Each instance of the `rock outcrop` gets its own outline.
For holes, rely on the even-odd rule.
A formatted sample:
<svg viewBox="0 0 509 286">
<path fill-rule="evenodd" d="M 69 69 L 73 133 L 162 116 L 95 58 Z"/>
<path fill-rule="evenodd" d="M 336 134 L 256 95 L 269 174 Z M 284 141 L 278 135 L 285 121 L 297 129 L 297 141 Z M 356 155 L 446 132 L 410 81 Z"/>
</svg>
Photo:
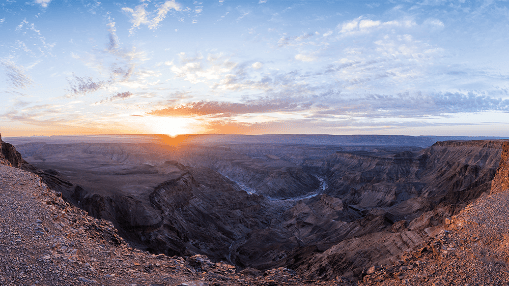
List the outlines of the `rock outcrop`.
<svg viewBox="0 0 509 286">
<path fill-rule="evenodd" d="M 1 134 L 0 135 L 0 164 L 2 164 L 10 166 L 19 168 L 27 164 L 23 159 L 20 153 L 16 151 L 15 147 L 12 145 L 6 142 L 2 141 Z"/>
</svg>

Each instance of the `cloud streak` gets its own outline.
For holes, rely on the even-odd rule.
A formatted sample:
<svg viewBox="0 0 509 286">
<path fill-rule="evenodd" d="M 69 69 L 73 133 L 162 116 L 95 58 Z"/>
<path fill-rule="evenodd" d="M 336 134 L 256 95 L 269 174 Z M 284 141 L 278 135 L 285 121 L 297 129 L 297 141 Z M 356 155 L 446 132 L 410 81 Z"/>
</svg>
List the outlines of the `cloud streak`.
<svg viewBox="0 0 509 286">
<path fill-rule="evenodd" d="M 108 30 L 108 42 L 105 49 L 99 50 L 94 50 L 94 54 L 89 54 L 83 59 L 87 66 L 95 70 L 100 74 L 99 78 L 106 73 L 109 77 L 101 79 L 94 79 L 89 76 L 78 76 L 73 73 L 72 77 L 67 79 L 69 85 L 66 96 L 69 97 L 77 96 L 95 92 L 99 90 L 107 88 L 118 83 L 129 84 L 137 74 L 141 78 L 146 77 L 147 71 L 136 71 L 136 61 L 142 57 L 142 53 L 138 53 L 135 49 L 129 50 L 121 48 L 119 39 L 116 33 L 116 22 L 111 22 L 107 24 Z M 73 54 L 73 58 L 82 59 L 81 57 Z"/>
<path fill-rule="evenodd" d="M 131 19 L 132 26 L 129 33 L 133 34 L 135 29 L 139 29 L 140 25 L 147 25 L 149 29 L 157 29 L 161 21 L 163 21 L 169 11 L 173 9 L 176 11 L 181 11 L 181 5 L 173 0 L 169 1 L 166 1 L 155 10 L 156 11 L 149 12 L 145 9 L 149 4 L 142 4 L 135 7 L 134 9 L 127 7 L 122 8 L 122 11 L 130 15 Z"/>
<path fill-rule="evenodd" d="M 35 0 L 36 5 L 37 4 L 40 4 L 43 8 L 47 8 L 49 4 L 52 1 L 50 0 Z"/>
<path fill-rule="evenodd" d="M 86 95 L 87 93 L 91 93 L 101 89 L 107 86 L 108 82 L 102 81 L 95 81 L 90 77 L 80 77 L 73 74 L 73 76 L 67 79 L 69 85 L 68 92 L 66 96 L 71 97 L 81 95 Z"/>
<path fill-rule="evenodd" d="M 108 102 L 112 102 L 118 100 L 124 100 L 130 98 L 134 96 L 134 94 L 128 91 L 126 92 L 124 92 L 118 93 L 108 98 L 96 103 L 97 104 L 102 104 Z"/>
<path fill-rule="evenodd" d="M 245 114 L 279 112 L 292 112 L 302 110 L 308 110 L 312 103 L 307 102 L 294 102 L 294 100 L 286 99 L 274 99 L 270 100 L 265 100 L 242 103 L 225 102 L 211 101 L 207 102 L 203 101 L 193 102 L 151 111 L 148 114 L 158 116 L 203 116 L 224 117 L 228 117 Z"/>
<path fill-rule="evenodd" d="M 31 85 L 33 82 L 31 78 L 27 75 L 26 75 L 23 67 L 19 67 L 15 65 L 16 64 L 11 61 L 1 61 L 0 63 L 4 68 L 6 72 L 7 77 L 9 81 L 14 88 L 19 88 L 24 89 Z"/>
<path fill-rule="evenodd" d="M 414 94 L 408 93 L 403 93 L 392 95 L 377 94 L 361 95 L 343 95 L 337 91 L 332 90 L 315 96 L 307 96 L 293 97 L 287 96 L 280 98 L 267 98 L 255 101 L 237 102 L 215 101 L 196 101 L 180 104 L 176 104 L 152 110 L 146 114 L 157 116 L 186 117 L 231 118 L 228 120 L 234 120 L 245 115 L 258 115 L 278 113 L 294 114 L 301 113 L 317 120 L 336 120 L 342 117 L 357 118 L 414 118 L 436 116 L 444 116 L 455 113 L 496 111 L 509 112 L 509 99 L 493 97 L 485 94 L 467 93 L 442 93 L 425 95 L 419 92 Z"/>
</svg>

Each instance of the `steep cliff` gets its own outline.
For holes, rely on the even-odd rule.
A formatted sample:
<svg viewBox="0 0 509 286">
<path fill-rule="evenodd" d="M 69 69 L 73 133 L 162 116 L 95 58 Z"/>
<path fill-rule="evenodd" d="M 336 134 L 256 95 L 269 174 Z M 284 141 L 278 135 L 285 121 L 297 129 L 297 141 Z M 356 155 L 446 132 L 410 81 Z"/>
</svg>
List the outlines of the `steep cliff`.
<svg viewBox="0 0 509 286">
<path fill-rule="evenodd" d="M 27 164 L 23 159 L 20 153 L 16 151 L 15 147 L 12 145 L 6 142 L 2 141 L 1 137 L 1 133 L 0 135 L 0 164 L 2 164 L 10 166 L 19 168 L 20 167 Z"/>
<path fill-rule="evenodd" d="M 505 141 L 507 142 L 503 142 L 502 148 L 503 148 L 501 155 L 499 167 L 491 184 L 491 193 L 493 194 L 508 190 L 509 190 L 509 142 Z"/>
</svg>

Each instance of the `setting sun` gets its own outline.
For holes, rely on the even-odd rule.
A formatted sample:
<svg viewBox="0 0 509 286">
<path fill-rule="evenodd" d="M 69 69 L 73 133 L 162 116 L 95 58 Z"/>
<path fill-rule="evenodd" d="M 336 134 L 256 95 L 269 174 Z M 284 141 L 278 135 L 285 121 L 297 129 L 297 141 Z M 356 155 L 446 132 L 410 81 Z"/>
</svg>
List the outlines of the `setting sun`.
<svg viewBox="0 0 509 286">
<path fill-rule="evenodd" d="M 145 117 L 145 123 L 150 133 L 162 134 L 166 134 L 170 136 L 174 137 L 181 134 L 188 134 L 196 132 L 196 120 L 191 118 L 169 117 Z"/>
</svg>

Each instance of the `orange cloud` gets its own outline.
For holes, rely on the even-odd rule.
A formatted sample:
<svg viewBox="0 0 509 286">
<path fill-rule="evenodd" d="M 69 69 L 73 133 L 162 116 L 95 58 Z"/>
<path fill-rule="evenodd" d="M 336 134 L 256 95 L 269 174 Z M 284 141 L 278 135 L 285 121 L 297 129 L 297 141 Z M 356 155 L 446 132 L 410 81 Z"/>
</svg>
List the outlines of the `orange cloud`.
<svg viewBox="0 0 509 286">
<path fill-rule="evenodd" d="M 312 103 L 310 102 L 303 102 L 299 103 L 293 102 L 289 99 L 276 99 L 278 100 L 242 103 L 222 102 L 214 101 L 207 102 L 203 101 L 193 102 L 177 106 L 172 106 L 165 108 L 151 111 L 147 114 L 158 116 L 198 116 L 211 115 L 225 117 L 242 114 L 259 113 L 263 113 L 279 111 L 294 111 L 305 110 L 311 107 Z"/>
</svg>

